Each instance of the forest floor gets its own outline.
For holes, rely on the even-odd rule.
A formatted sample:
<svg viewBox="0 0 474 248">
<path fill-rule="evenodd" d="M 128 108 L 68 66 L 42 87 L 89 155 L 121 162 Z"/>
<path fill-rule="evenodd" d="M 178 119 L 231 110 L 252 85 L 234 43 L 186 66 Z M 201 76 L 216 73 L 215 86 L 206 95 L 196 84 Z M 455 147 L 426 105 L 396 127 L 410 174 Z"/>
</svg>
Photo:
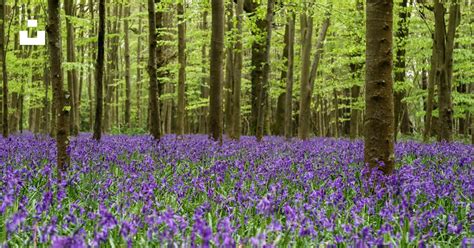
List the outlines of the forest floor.
<svg viewBox="0 0 474 248">
<path fill-rule="evenodd" d="M 0 140 L 0 245 L 23 246 L 84 247 L 162 246 L 173 243 L 182 246 L 207 246 L 232 247 L 240 245 L 258 247 L 306 247 L 321 244 L 345 244 L 349 246 L 388 244 L 402 247 L 423 245 L 447 247 L 468 246 L 474 244 L 474 170 L 474 146 L 457 143 L 449 144 L 423 144 L 407 141 L 396 144 L 397 167 L 393 175 L 385 176 L 374 173 L 369 177 L 363 163 L 363 142 L 318 138 L 307 141 L 286 141 L 282 138 L 266 137 L 260 144 L 250 137 L 243 137 L 240 142 L 226 141 L 221 146 L 200 135 L 185 136 L 179 139 L 172 135 L 165 136 L 158 144 L 148 136 L 105 136 L 100 144 L 91 139 L 89 134 L 82 134 L 70 142 L 71 166 L 61 182 L 57 180 L 55 174 L 55 141 L 49 138 L 39 138 L 28 134 Z"/>
</svg>

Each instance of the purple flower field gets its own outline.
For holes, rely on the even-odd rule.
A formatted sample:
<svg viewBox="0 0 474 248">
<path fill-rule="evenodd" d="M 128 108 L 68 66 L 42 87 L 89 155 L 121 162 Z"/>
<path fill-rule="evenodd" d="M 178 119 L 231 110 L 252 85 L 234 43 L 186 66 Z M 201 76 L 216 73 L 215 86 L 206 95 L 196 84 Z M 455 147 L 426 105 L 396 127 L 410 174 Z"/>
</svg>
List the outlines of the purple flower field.
<svg viewBox="0 0 474 248">
<path fill-rule="evenodd" d="M 106 136 L 100 144 L 85 134 L 71 141 L 71 167 L 61 183 L 57 181 L 55 175 L 55 142 L 49 138 L 36 138 L 32 135 L 14 136 L 7 140 L 0 138 L 0 246 L 107 247 L 136 247 L 176 245 L 180 247 L 232 247 L 247 246 L 252 247 L 367 246 L 386 245 L 396 247 L 419 246 L 472 247 L 474 235 L 474 146 L 459 144 L 438 144 L 426 145 L 413 142 L 398 143 L 396 147 L 397 164 L 395 173 L 388 177 L 376 174 L 368 178 L 363 162 L 363 142 L 357 141 L 322 139 L 287 142 L 283 138 L 267 137 L 259 144 L 254 138 L 244 137 L 241 142 L 225 141 L 222 146 L 198 135 L 185 136 L 181 139 L 168 135 L 157 144 L 149 136 Z"/>
</svg>

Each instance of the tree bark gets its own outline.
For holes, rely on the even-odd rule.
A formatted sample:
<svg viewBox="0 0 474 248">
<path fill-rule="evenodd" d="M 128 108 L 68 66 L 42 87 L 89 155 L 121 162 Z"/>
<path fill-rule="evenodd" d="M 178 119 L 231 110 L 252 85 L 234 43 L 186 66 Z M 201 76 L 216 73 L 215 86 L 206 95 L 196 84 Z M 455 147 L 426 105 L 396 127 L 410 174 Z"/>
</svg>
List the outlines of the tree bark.
<svg viewBox="0 0 474 248">
<path fill-rule="evenodd" d="M 237 0 L 236 11 L 236 15 L 237 21 L 236 25 L 237 29 L 237 36 L 235 45 L 234 56 L 233 82 L 232 97 L 233 97 L 232 122 L 232 129 L 233 127 L 231 138 L 239 141 L 241 134 L 241 84 L 243 56 L 242 53 L 242 38 L 243 14 L 243 10 L 244 0 Z"/>
<path fill-rule="evenodd" d="M 407 8 L 408 0 L 403 0 L 400 3 L 400 8 L 398 25 L 398 29 L 395 34 L 397 45 L 396 57 L 395 66 L 395 73 L 394 84 L 404 84 L 406 67 L 405 56 L 406 52 L 405 47 L 406 39 L 408 35 L 408 26 L 407 19 L 409 16 Z M 400 125 L 400 120 L 403 119 L 403 115 L 408 111 L 407 104 L 402 102 L 402 101 L 405 96 L 405 90 L 402 89 L 400 90 L 395 89 L 394 94 L 394 137 L 395 141 L 397 140 L 398 132 Z"/>
<path fill-rule="evenodd" d="M 161 138 L 160 121 L 160 111 L 157 96 L 158 91 L 157 72 L 156 54 L 157 48 L 156 20 L 155 8 L 155 4 L 154 0 L 148 0 L 148 9 L 149 31 L 149 58 L 148 63 L 149 85 L 150 111 L 150 131 L 154 139 L 158 140 Z"/>
<path fill-rule="evenodd" d="M 445 6 L 438 0 L 434 0 L 435 26 L 435 32 L 434 37 L 437 56 L 437 67 L 435 77 L 435 81 L 439 87 L 438 101 L 439 105 L 438 134 L 438 141 L 452 142 L 453 118 L 453 114 L 451 93 L 452 65 L 455 32 L 456 28 L 459 24 L 460 12 L 459 3 L 452 3 L 449 10 L 448 29 L 446 33 L 446 27 L 444 15 L 445 13 Z"/>
<path fill-rule="evenodd" d="M 222 90 L 223 72 L 222 67 L 223 63 L 224 37 L 224 0 L 212 0 L 211 7 L 212 5 L 212 29 L 211 40 L 210 63 L 210 94 L 209 111 L 210 117 L 209 121 L 211 134 L 212 139 L 222 141 Z"/>
<path fill-rule="evenodd" d="M 178 130 L 177 135 L 184 135 L 185 123 L 185 103 L 185 96 L 186 64 L 186 24 L 184 16 L 184 1 L 180 0 L 177 5 L 178 23 L 178 60 L 179 64 L 178 85 L 178 125 L 177 123 Z"/>
<path fill-rule="evenodd" d="M 6 17 L 5 13 L 6 5 L 6 0 L 1 0 L 0 5 L 0 31 L 1 35 L 0 40 L 0 59 L 2 71 L 2 137 L 7 138 L 9 134 L 8 123 L 8 115 L 9 111 L 8 106 L 8 79 L 6 57 L 8 48 L 5 43 L 6 43 L 5 27 Z"/>
<path fill-rule="evenodd" d="M 203 76 L 201 77 L 200 96 L 201 99 L 209 99 L 208 77 L 206 76 L 207 72 L 207 48 L 206 43 L 203 43 L 201 49 L 201 67 L 202 65 L 201 71 Z M 200 134 L 208 133 L 208 106 L 204 106 L 200 108 L 199 132 Z M 207 18 L 208 14 L 207 10 L 204 10 L 202 14 L 202 19 L 201 28 L 204 33 L 208 28 Z"/>
<path fill-rule="evenodd" d="M 366 19 L 366 78 L 365 85 L 366 89 L 365 96 L 365 149 L 364 151 L 365 161 L 372 168 L 378 168 L 386 174 L 390 174 L 393 170 L 394 166 L 394 141 L 393 132 L 394 121 L 393 98 L 392 61 L 392 37 L 393 15 L 393 4 L 392 0 L 367 0 Z M 384 166 L 380 166 L 382 162 Z"/>
<path fill-rule="evenodd" d="M 124 53 L 125 63 L 125 93 L 126 97 L 125 102 L 125 114 L 124 112 L 125 124 L 126 128 L 131 128 L 131 76 L 130 55 L 129 32 L 129 28 L 130 28 L 128 19 L 130 16 L 130 6 L 125 7 L 124 31 L 125 35 L 124 42 L 125 49 Z"/>
<path fill-rule="evenodd" d="M 58 176 L 61 180 L 61 174 L 67 167 L 69 163 L 69 156 L 67 152 L 67 148 L 69 144 L 68 137 L 69 133 L 68 122 L 69 106 L 67 105 L 71 97 L 69 94 L 63 91 L 63 79 L 61 67 L 62 65 L 62 56 L 60 18 L 60 0 L 48 0 L 48 25 L 47 29 L 49 41 L 48 39 L 50 58 L 51 81 L 53 87 L 55 107 L 57 111 L 57 133 L 56 137 L 57 155 L 57 160 Z"/>
<path fill-rule="evenodd" d="M 102 130 L 102 125 L 103 93 L 103 86 L 104 74 L 103 76 L 104 67 L 105 47 L 104 49 L 105 37 L 105 0 L 99 0 L 99 22 L 98 45 L 97 44 L 98 49 L 96 62 L 95 69 L 95 73 L 96 89 L 95 87 L 96 95 L 96 107 L 95 112 L 94 131 L 93 138 L 100 141 L 101 137 Z"/>
<path fill-rule="evenodd" d="M 226 47 L 225 77 L 224 94 L 225 95 L 224 102 L 225 106 L 224 113 L 225 133 L 230 136 L 233 129 L 232 116 L 232 107 L 233 103 L 232 92 L 234 81 L 233 75 L 234 65 L 234 49 L 233 47 L 234 39 L 230 39 Z M 227 32 L 233 32 L 234 26 L 234 19 L 233 1 L 228 1 L 226 6 L 226 13 L 227 15 L 226 20 Z"/>
<path fill-rule="evenodd" d="M 71 68 L 67 71 L 68 90 L 71 96 L 71 107 L 69 115 L 70 121 L 69 119 L 70 131 L 72 135 L 77 135 L 79 131 L 78 118 L 77 114 L 78 110 L 77 106 L 78 104 L 78 83 L 77 72 L 75 68 L 74 68 L 76 60 L 75 52 L 74 31 L 74 27 L 72 23 L 70 18 L 74 17 L 74 1 L 70 0 L 64 0 L 64 7 L 66 18 L 66 23 L 67 39 L 66 37 L 67 45 L 67 62 L 71 64 Z"/>
<path fill-rule="evenodd" d="M 301 22 L 302 56 L 301 74 L 300 83 L 300 98 L 299 123 L 298 135 L 300 139 L 304 140 L 309 137 L 309 133 L 310 109 L 306 106 L 310 106 L 311 100 L 311 93 L 309 81 L 310 74 L 311 52 L 312 41 L 313 23 L 313 18 L 306 15 L 306 13 L 302 13 L 300 18 Z"/>
<path fill-rule="evenodd" d="M 293 134 L 292 130 L 293 128 L 293 120 L 292 115 L 293 105 L 293 101 L 292 97 L 293 93 L 294 71 L 294 50 L 295 28 L 295 13 L 290 13 L 288 20 L 288 45 L 287 64 L 286 83 L 285 104 L 286 108 L 285 109 L 284 130 L 284 134 L 287 139 L 291 138 Z"/>
<path fill-rule="evenodd" d="M 256 135 L 257 141 L 261 141 L 265 132 L 265 114 L 270 111 L 264 111 L 267 109 L 269 80 L 270 72 L 270 58 L 271 38 L 272 32 L 273 16 L 274 0 L 268 0 L 267 5 L 267 9 L 265 23 L 265 32 L 266 36 L 265 40 L 264 61 L 262 74 L 261 86 L 257 100 L 257 118 Z"/>
</svg>

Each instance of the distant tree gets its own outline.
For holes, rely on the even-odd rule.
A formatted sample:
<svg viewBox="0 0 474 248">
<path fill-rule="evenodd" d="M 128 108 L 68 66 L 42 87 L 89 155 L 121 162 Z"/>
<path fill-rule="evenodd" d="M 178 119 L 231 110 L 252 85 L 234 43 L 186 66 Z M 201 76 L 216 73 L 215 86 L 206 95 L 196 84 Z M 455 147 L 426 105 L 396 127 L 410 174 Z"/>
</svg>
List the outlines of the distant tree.
<svg viewBox="0 0 474 248">
<path fill-rule="evenodd" d="M 185 109 L 186 105 L 185 98 L 185 92 L 186 70 L 186 24 L 184 14 L 184 1 L 180 0 L 177 5 L 178 23 L 178 60 L 179 64 L 178 81 L 178 122 L 177 126 L 178 130 L 177 135 L 184 135 L 185 123 Z"/>
<path fill-rule="evenodd" d="M 125 125 L 127 128 L 131 128 L 131 69 L 130 48 L 130 44 L 129 31 L 130 27 L 129 23 L 130 11 L 130 7 L 129 5 L 125 7 L 125 14 L 124 23 L 123 27 L 125 36 L 124 37 L 124 43 L 125 49 L 124 53 L 125 63 L 125 93 L 126 97 L 125 102 L 125 112 L 124 116 L 125 120 Z"/>
<path fill-rule="evenodd" d="M 365 132 L 365 152 L 364 150 L 365 161 L 372 168 L 378 168 L 382 162 L 384 166 L 380 168 L 385 174 L 389 174 L 393 171 L 394 165 L 394 134 L 393 127 L 394 123 L 393 96 L 392 63 L 392 39 L 393 17 L 393 0 L 367 0 L 366 15 L 366 68 L 365 91 L 365 118 L 364 122 Z"/>
<path fill-rule="evenodd" d="M 8 137 L 8 106 L 8 80 L 7 67 L 6 58 L 7 48 L 5 45 L 6 41 L 5 28 L 6 17 L 5 19 L 6 0 L 2 0 L 0 3 L 0 56 L 2 75 L 2 96 L 3 94 L 2 101 L 2 134 L 4 138 Z"/>
<path fill-rule="evenodd" d="M 443 3 L 438 0 L 434 0 L 435 27 L 434 38 L 434 44 L 437 53 L 436 58 L 436 68 L 435 81 L 439 87 L 438 101 L 439 105 L 439 118 L 438 122 L 439 126 L 438 141 L 452 142 L 453 120 L 452 93 L 453 56 L 454 42 L 456 29 L 460 21 L 460 6 L 455 0 L 450 4 L 449 11 L 449 18 L 447 30 L 446 31 L 445 15 L 446 9 Z"/>
<path fill-rule="evenodd" d="M 69 122 L 71 135 L 77 135 L 79 131 L 79 126 L 80 116 L 78 115 L 79 111 L 78 104 L 79 106 L 79 93 L 77 71 L 75 68 L 70 68 L 67 72 L 67 82 L 69 94 L 71 95 L 70 103 L 71 105 L 69 117 L 70 118 Z M 75 5 L 74 1 L 70 0 L 64 0 L 64 7 L 66 18 L 66 28 L 67 62 L 75 66 L 76 58 L 75 33 L 74 26 L 72 20 L 75 16 Z"/>
<path fill-rule="evenodd" d="M 235 9 L 237 21 L 236 25 L 237 27 L 237 35 L 236 42 L 234 48 L 234 58 L 233 85 L 232 94 L 233 98 L 232 103 L 233 103 L 232 118 L 232 128 L 233 128 L 231 137 L 234 139 L 239 140 L 241 135 L 241 81 L 243 57 L 242 48 L 242 37 L 243 15 L 243 10 L 244 0 L 237 0 L 237 3 Z"/>
</svg>

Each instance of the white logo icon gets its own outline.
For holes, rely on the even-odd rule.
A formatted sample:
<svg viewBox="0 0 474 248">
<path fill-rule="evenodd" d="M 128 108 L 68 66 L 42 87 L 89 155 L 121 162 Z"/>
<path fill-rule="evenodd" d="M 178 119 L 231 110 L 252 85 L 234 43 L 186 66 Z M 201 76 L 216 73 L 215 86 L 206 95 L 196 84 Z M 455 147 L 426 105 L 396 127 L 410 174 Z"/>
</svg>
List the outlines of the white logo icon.
<svg viewBox="0 0 474 248">
<path fill-rule="evenodd" d="M 44 31 L 38 31 L 37 33 L 37 37 L 33 38 L 28 37 L 28 31 L 20 31 L 19 36 L 20 45 L 33 46 L 45 45 L 46 32 Z M 31 28 L 35 28 L 39 25 L 38 24 L 37 20 L 28 20 L 27 23 L 27 27 Z"/>
</svg>

